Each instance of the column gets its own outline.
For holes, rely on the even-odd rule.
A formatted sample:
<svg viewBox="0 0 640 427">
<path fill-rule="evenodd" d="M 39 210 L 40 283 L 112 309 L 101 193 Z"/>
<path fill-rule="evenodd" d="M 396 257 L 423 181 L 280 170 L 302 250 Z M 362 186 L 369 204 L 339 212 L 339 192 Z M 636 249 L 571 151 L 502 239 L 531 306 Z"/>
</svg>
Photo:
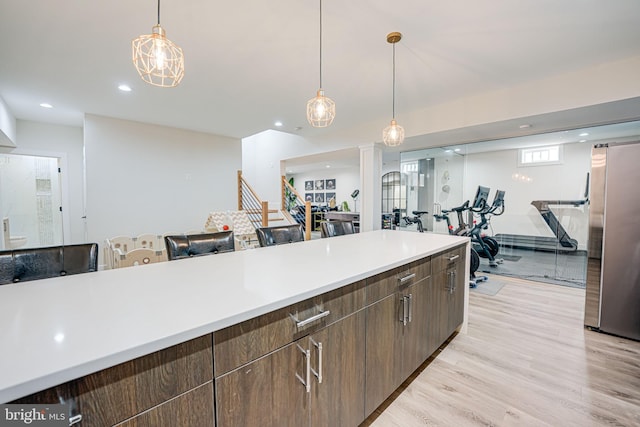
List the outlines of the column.
<svg viewBox="0 0 640 427">
<path fill-rule="evenodd" d="M 381 182 L 382 160 L 382 149 L 378 144 L 370 143 L 371 144 L 360 145 L 360 193 L 358 199 L 358 207 L 360 218 L 360 232 L 376 230 L 381 228 Z"/>
</svg>

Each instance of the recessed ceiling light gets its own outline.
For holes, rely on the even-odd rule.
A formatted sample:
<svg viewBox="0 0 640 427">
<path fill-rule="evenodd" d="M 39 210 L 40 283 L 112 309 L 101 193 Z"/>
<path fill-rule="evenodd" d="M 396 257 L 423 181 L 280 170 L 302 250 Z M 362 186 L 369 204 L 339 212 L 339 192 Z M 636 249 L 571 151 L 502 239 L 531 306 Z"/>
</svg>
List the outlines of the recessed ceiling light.
<svg viewBox="0 0 640 427">
<path fill-rule="evenodd" d="M 586 142 L 588 141 L 585 139 L 583 139 L 578 141 L 581 143 Z"/>
<path fill-rule="evenodd" d="M 125 84 L 122 84 L 118 86 L 118 88 L 119 90 L 125 92 L 130 92 L 132 91 L 131 87 Z"/>
<path fill-rule="evenodd" d="M 41 103 L 40 106 L 44 108 L 53 108 L 53 106 L 51 104 L 47 103 Z"/>
<path fill-rule="evenodd" d="M 526 129 L 531 127 L 531 125 L 529 124 L 523 124 L 518 127 L 521 129 Z"/>
<path fill-rule="evenodd" d="M 280 127 L 284 124 L 280 121 L 276 121 L 274 124 L 275 126 Z"/>
<path fill-rule="evenodd" d="M 459 148 L 454 149 L 455 152 L 459 152 L 462 150 Z"/>
<path fill-rule="evenodd" d="M 447 149 L 446 148 L 445 153 L 449 153 L 453 151 L 451 149 Z"/>
<path fill-rule="evenodd" d="M 584 133 L 579 134 L 579 136 L 584 137 L 584 136 L 588 136 L 590 134 L 586 132 L 582 132 Z"/>
<path fill-rule="evenodd" d="M 326 168 L 330 168 L 331 166 L 330 165 L 326 165 Z"/>
</svg>

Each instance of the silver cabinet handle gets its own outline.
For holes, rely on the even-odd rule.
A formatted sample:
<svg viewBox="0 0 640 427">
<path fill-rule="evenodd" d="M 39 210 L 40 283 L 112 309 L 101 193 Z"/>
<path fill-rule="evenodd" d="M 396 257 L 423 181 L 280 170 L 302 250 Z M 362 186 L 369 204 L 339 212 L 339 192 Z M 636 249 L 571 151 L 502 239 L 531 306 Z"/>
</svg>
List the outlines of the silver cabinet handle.
<svg viewBox="0 0 640 427">
<path fill-rule="evenodd" d="M 303 320 L 299 320 L 296 315 L 290 314 L 290 315 L 292 319 L 296 322 L 296 326 L 297 328 L 301 328 L 311 323 L 321 319 L 331 314 L 329 310 L 324 311 L 319 308 L 317 309 L 321 312 L 307 319 Z"/>
<path fill-rule="evenodd" d="M 455 282 L 456 273 L 455 271 L 451 271 L 447 273 L 448 277 L 448 284 L 447 289 L 451 295 L 454 293 L 456 287 Z"/>
<path fill-rule="evenodd" d="M 460 255 L 456 254 L 458 255 L 456 255 L 449 257 L 449 260 L 448 258 L 449 262 L 450 262 L 454 261 L 460 257 Z"/>
<path fill-rule="evenodd" d="M 80 413 L 69 418 L 69 426 L 75 425 L 76 424 L 82 421 L 82 416 Z"/>
<path fill-rule="evenodd" d="M 408 325 L 407 324 L 408 314 L 408 301 L 407 296 L 403 296 L 402 298 L 403 310 L 402 316 L 402 320 L 401 320 L 404 326 Z"/>
<path fill-rule="evenodd" d="M 408 322 L 411 323 L 412 321 L 412 294 L 409 294 L 407 298 L 408 300 Z"/>
<path fill-rule="evenodd" d="M 452 289 L 451 293 L 455 292 L 457 286 L 456 285 L 456 272 L 455 270 L 451 272 L 451 278 L 452 286 L 451 284 Z"/>
<path fill-rule="evenodd" d="M 305 387 L 307 393 L 310 393 L 311 389 L 310 378 L 310 373 L 311 369 L 310 364 L 310 350 L 302 348 L 299 344 L 296 344 L 298 348 L 303 354 L 305 358 L 306 364 L 306 378 L 302 378 L 296 371 L 296 377 Z"/>
<path fill-rule="evenodd" d="M 400 285 L 401 284 L 405 282 L 414 278 L 415 278 L 416 274 L 414 273 L 410 273 L 412 274 L 408 274 L 408 275 L 401 278 L 399 278 Z"/>
<path fill-rule="evenodd" d="M 317 343 L 315 340 L 311 339 L 311 341 L 316 348 L 317 348 L 318 354 L 318 369 L 316 372 L 312 367 L 312 371 L 314 375 L 318 378 L 318 383 L 321 384 L 323 379 L 323 347 L 322 342 Z"/>
</svg>

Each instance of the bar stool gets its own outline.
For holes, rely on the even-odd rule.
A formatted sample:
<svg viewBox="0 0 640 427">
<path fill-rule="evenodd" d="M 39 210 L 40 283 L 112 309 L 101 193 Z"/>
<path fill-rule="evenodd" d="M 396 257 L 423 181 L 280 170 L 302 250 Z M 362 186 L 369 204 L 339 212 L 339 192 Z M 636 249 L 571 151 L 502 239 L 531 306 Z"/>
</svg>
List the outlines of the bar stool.
<svg viewBox="0 0 640 427">
<path fill-rule="evenodd" d="M 304 237 L 303 226 L 300 224 L 293 224 L 289 225 L 257 228 L 256 232 L 260 246 L 262 247 L 278 245 L 304 241 Z"/>
<path fill-rule="evenodd" d="M 168 261 L 192 257 L 196 256 L 209 255 L 227 252 L 233 252 L 235 249 L 233 231 L 224 231 L 213 233 L 203 233 L 187 235 L 167 235 L 164 237 Z"/>
</svg>

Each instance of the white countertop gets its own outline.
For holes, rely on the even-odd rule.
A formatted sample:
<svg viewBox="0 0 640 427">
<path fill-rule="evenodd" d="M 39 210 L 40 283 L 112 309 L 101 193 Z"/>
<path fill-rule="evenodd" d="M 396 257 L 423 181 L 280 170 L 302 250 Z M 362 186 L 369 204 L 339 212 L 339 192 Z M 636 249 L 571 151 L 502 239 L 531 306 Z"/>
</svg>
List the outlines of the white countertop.
<svg viewBox="0 0 640 427">
<path fill-rule="evenodd" d="M 0 404 L 203 335 L 331 290 L 466 242 L 469 238 L 401 231 L 379 230 L 364 233 L 292 244 L 91 273 L 0 286 Z"/>
</svg>

